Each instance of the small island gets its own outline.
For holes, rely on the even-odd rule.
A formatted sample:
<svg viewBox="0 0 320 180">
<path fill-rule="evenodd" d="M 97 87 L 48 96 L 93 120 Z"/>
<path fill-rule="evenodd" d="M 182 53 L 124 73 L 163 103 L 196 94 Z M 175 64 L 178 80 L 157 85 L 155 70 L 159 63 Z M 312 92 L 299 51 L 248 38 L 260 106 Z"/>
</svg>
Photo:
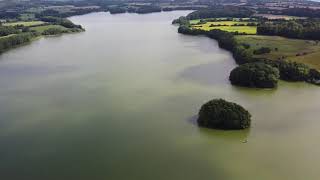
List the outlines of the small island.
<svg viewBox="0 0 320 180">
<path fill-rule="evenodd" d="M 229 102 L 222 99 L 214 99 L 202 105 L 202 106 L 199 112 L 199 116 L 197 121 L 199 126 L 216 129 L 233 130 L 237 130 L 249 128 L 251 123 L 251 114 L 245 109 L 241 106 L 235 103 Z"/>
<path fill-rule="evenodd" d="M 267 64 L 259 62 L 255 62 L 257 63 L 247 63 L 239 66 L 232 70 L 230 74 L 229 79 L 232 85 L 242 86 L 246 87 L 265 88 L 275 88 L 277 85 L 279 77 L 280 77 L 278 69 Z"/>
</svg>

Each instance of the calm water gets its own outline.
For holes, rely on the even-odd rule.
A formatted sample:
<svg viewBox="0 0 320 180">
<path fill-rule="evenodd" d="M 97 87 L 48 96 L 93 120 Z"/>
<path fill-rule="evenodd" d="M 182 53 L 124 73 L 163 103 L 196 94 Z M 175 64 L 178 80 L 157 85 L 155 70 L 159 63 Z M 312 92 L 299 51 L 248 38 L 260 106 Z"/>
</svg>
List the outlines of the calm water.
<svg viewBox="0 0 320 180">
<path fill-rule="evenodd" d="M 176 26 L 171 25 L 172 19 L 189 13 L 185 11 L 142 15 L 130 14 L 112 15 L 105 13 L 96 13 L 70 18 L 75 22 L 83 25 L 87 31 L 83 33 L 65 35 L 57 37 L 43 38 L 28 45 L 14 49 L 0 56 L 0 179 L 11 180 L 178 180 L 212 179 L 225 180 L 262 180 L 279 179 L 284 180 L 319 179 L 320 153 L 320 121 L 320 88 L 302 83 L 281 83 L 277 90 L 253 90 L 231 87 L 227 79 L 229 72 L 235 65 L 231 55 L 218 47 L 216 41 L 203 37 L 191 37 L 178 34 Z M 220 131 L 198 128 L 194 123 L 195 116 L 203 103 L 212 98 L 222 98 L 239 103 L 247 108 L 253 114 L 253 127 L 246 131 Z"/>
</svg>

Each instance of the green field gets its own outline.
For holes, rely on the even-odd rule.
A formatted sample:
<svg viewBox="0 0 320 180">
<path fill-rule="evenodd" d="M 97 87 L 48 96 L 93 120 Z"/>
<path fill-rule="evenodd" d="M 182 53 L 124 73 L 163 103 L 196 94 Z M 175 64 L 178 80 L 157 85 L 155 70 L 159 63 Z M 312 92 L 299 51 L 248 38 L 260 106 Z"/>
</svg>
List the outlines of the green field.
<svg viewBox="0 0 320 180">
<path fill-rule="evenodd" d="M 34 26 L 43 24 L 46 22 L 40 21 L 20 21 L 16 22 L 11 22 L 5 23 L 2 25 L 7 26 L 14 26 L 18 25 L 29 26 Z"/>
<path fill-rule="evenodd" d="M 251 34 L 256 34 L 257 32 L 257 27 L 255 26 L 233 26 L 236 24 L 246 25 L 250 22 L 229 21 L 224 21 L 208 22 L 204 24 L 196 24 L 200 21 L 198 20 L 192 20 L 190 23 L 192 24 L 192 28 L 198 29 L 202 29 L 208 31 L 214 29 L 219 29 L 225 31 L 231 32 L 235 32 Z M 215 25 L 214 27 L 210 27 L 211 25 Z"/>
<path fill-rule="evenodd" d="M 1 36 L 0 39 L 3 39 L 13 36 L 17 35 L 15 34 L 11 34 L 6 36 Z"/>
<path fill-rule="evenodd" d="M 274 36 L 268 36 L 248 35 L 243 36 L 236 36 L 237 41 L 241 43 L 250 44 L 250 49 L 252 51 L 261 47 L 268 47 L 272 49 L 271 53 L 260 55 L 253 55 L 256 57 L 269 58 L 267 59 L 275 60 L 284 58 L 290 60 L 307 64 L 311 67 L 315 68 L 320 69 L 320 43 L 310 40 L 306 40 L 290 39 L 282 37 Z"/>
<path fill-rule="evenodd" d="M 41 33 L 48 29 L 53 28 L 57 28 L 63 30 L 68 30 L 68 29 L 60 25 L 45 25 L 47 26 L 42 26 L 32 27 L 31 30 L 34 30 L 40 33 Z"/>
<path fill-rule="evenodd" d="M 20 15 L 19 19 L 22 21 L 30 21 L 34 19 L 35 19 L 35 14 L 29 13 L 24 13 Z"/>
</svg>

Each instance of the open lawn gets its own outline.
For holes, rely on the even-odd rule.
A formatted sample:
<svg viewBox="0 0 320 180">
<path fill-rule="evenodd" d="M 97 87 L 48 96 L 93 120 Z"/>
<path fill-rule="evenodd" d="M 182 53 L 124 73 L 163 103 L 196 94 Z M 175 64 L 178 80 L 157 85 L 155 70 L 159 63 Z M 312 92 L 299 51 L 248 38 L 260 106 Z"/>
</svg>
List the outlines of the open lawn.
<svg viewBox="0 0 320 180">
<path fill-rule="evenodd" d="M 47 26 L 42 26 L 32 27 L 31 30 L 34 30 L 40 33 L 41 33 L 46 30 L 52 28 L 58 28 L 62 30 L 68 30 L 68 29 L 60 25 L 45 25 Z"/>
<path fill-rule="evenodd" d="M 277 36 L 268 36 L 248 35 L 243 36 L 236 36 L 237 41 L 241 43 L 250 44 L 250 50 L 254 50 L 263 47 L 269 47 L 272 51 L 267 54 L 258 55 L 254 55 L 255 57 L 259 57 L 271 59 L 271 60 L 284 59 L 290 60 L 307 64 L 311 67 L 318 69 L 320 69 L 320 43 L 311 40 L 307 40 L 291 39 L 286 38 Z"/>
<path fill-rule="evenodd" d="M 34 26 L 43 24 L 46 22 L 40 21 L 20 21 L 16 22 L 11 22 L 5 23 L 2 25 L 7 26 L 14 26 L 18 25 L 29 26 Z"/>
</svg>

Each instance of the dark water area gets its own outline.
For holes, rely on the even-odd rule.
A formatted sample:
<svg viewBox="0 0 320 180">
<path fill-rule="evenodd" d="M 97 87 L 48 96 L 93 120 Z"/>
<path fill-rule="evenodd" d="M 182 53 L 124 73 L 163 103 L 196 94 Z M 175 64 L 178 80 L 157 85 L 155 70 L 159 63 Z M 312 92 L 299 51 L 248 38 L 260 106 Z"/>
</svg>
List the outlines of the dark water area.
<svg viewBox="0 0 320 180">
<path fill-rule="evenodd" d="M 132 14 L 111 15 L 107 13 L 96 13 L 72 17 L 72 21 L 85 27 L 87 32 L 40 39 L 28 45 L 11 50 L 0 56 L 0 179 L 13 180 L 99 180 L 103 179 L 114 180 L 163 180 L 194 179 L 253 180 L 288 179 L 293 180 L 310 179 L 318 179 L 320 162 L 320 146 L 318 142 L 320 136 L 319 107 L 320 91 L 318 87 L 303 83 L 289 83 L 281 82 L 277 90 L 260 90 L 232 87 L 228 80 L 229 72 L 236 66 L 230 53 L 219 48 L 214 40 L 203 37 L 195 37 L 178 34 L 176 26 L 171 25 L 171 20 L 185 14 L 189 11 L 177 11 L 142 15 Z M 241 104 L 252 113 L 253 128 L 243 131 L 222 131 L 199 128 L 195 125 L 196 114 L 202 104 L 213 98 L 221 98 Z"/>
</svg>

